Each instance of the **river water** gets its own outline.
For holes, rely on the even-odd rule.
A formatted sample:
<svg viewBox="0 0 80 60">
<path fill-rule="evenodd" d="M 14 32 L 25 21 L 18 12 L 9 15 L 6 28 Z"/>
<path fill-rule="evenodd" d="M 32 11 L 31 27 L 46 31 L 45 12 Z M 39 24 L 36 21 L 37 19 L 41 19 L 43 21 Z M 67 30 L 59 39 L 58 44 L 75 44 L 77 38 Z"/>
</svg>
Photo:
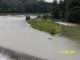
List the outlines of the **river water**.
<svg viewBox="0 0 80 60">
<path fill-rule="evenodd" d="M 76 26 L 66 26 L 62 25 L 63 33 L 65 35 L 55 35 L 53 36 L 47 33 L 40 31 L 37 30 L 32 28 L 25 20 L 25 15 L 4 15 L 6 16 L 2 15 L 4 16 L 0 16 L 0 46 L 4 48 L 7 48 L 11 50 L 19 52 L 32 56 L 37 57 L 44 60 L 80 60 L 80 25 L 76 24 Z M 21 59 L 24 60 L 39 60 L 37 59 L 29 59 L 25 58 L 27 59 Z M 31 15 L 31 18 L 35 18 L 36 17 L 35 15 Z M 74 49 L 75 53 L 71 53 L 71 51 L 73 51 Z M 2 55 L 0 55 L 0 60 L 1 60 Z M 67 53 L 64 53 L 66 49 Z M 51 40 L 48 39 L 51 38 Z M 4 56 L 3 56 L 4 58 L 6 57 Z M 7 60 L 6 58 L 5 60 Z"/>
</svg>

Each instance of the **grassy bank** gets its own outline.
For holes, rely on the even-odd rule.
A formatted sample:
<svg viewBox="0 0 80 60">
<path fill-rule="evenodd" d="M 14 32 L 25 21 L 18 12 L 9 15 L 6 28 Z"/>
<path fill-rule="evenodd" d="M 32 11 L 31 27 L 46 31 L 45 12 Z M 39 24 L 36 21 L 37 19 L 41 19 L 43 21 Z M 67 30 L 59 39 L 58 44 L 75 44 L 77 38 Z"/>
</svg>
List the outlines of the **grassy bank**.
<svg viewBox="0 0 80 60">
<path fill-rule="evenodd" d="M 55 23 L 50 22 L 43 20 L 28 20 L 28 22 L 32 27 L 41 31 L 44 31 L 49 33 L 53 35 L 54 34 L 60 33 L 61 31 L 60 25 Z"/>
</svg>

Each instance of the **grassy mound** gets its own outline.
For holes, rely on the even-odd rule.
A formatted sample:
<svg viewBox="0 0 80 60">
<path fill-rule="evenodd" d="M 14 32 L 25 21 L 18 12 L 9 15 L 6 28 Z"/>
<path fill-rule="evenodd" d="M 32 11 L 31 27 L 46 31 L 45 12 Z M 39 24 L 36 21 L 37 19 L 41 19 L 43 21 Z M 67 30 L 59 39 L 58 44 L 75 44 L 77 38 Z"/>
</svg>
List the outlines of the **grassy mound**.
<svg viewBox="0 0 80 60">
<path fill-rule="evenodd" d="M 54 34 L 60 33 L 61 31 L 60 25 L 55 23 L 50 22 L 43 20 L 28 20 L 28 22 L 32 27 L 37 29 L 43 31 L 47 32 L 53 35 Z"/>
</svg>

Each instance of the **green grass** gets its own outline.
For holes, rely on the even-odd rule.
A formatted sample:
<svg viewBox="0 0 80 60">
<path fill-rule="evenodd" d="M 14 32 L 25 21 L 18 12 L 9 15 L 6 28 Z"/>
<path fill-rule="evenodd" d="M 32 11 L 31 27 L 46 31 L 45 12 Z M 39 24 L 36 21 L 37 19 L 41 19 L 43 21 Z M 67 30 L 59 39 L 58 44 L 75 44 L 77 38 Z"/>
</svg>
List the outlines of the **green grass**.
<svg viewBox="0 0 80 60">
<path fill-rule="evenodd" d="M 28 22 L 33 28 L 43 31 L 47 32 L 53 35 L 54 34 L 60 33 L 61 31 L 60 25 L 55 23 L 49 22 L 45 20 L 28 20 Z"/>
</svg>

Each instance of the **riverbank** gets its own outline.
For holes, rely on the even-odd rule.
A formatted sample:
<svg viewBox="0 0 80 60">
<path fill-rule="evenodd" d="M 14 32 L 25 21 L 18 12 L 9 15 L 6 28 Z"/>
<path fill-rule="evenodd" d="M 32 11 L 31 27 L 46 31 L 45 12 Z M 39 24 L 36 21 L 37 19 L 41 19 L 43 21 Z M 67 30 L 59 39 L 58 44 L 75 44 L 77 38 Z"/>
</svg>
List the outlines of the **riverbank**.
<svg viewBox="0 0 80 60">
<path fill-rule="evenodd" d="M 61 25 L 68 26 L 75 26 L 77 25 L 72 23 L 66 22 L 55 22 Z"/>
<path fill-rule="evenodd" d="M 61 29 L 59 24 L 47 21 L 43 19 L 37 19 L 33 20 L 28 20 L 28 22 L 32 27 L 41 31 L 44 31 L 50 33 L 52 35 L 57 34 L 61 32 Z"/>
</svg>

